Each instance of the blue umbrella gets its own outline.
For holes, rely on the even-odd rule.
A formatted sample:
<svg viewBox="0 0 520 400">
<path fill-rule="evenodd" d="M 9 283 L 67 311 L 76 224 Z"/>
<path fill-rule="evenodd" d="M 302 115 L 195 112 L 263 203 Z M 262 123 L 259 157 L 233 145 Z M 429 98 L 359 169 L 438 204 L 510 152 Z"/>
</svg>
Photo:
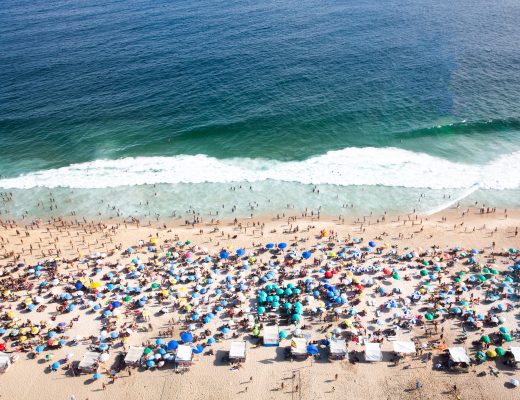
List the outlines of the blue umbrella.
<svg viewBox="0 0 520 400">
<path fill-rule="evenodd" d="M 283 242 L 279 243 L 278 243 L 277 247 L 280 249 L 285 249 L 287 246 L 287 244 Z"/>
<path fill-rule="evenodd" d="M 173 340 L 172 340 L 168 342 L 167 346 L 168 350 L 176 350 L 178 348 L 179 344 L 177 341 Z"/>
<path fill-rule="evenodd" d="M 155 362 L 152 360 L 148 360 L 146 364 L 148 366 L 146 367 L 151 367 L 155 366 Z"/>
<path fill-rule="evenodd" d="M 312 255 L 309 251 L 305 251 L 302 253 L 302 257 L 305 259 L 309 259 Z"/>
<path fill-rule="evenodd" d="M 203 352 L 204 351 L 204 347 L 202 345 L 198 345 L 194 348 L 193 349 L 193 353 L 195 354 L 199 354 Z"/>
<path fill-rule="evenodd" d="M 376 247 L 376 243 L 372 241 L 371 240 L 368 244 L 369 246 L 373 248 Z"/>
<path fill-rule="evenodd" d="M 265 246 L 267 249 L 272 249 L 274 248 L 274 244 L 270 243 Z"/>
<path fill-rule="evenodd" d="M 58 362 L 54 362 L 56 363 L 53 363 L 51 368 L 54 370 L 56 370 L 60 367 L 60 363 Z"/>
<path fill-rule="evenodd" d="M 222 259 L 227 259 L 229 257 L 229 253 L 226 251 L 222 251 L 219 253 L 219 257 Z"/>
<path fill-rule="evenodd" d="M 245 254 L 245 250 L 243 249 L 238 249 L 236 252 L 237 255 L 239 256 L 243 256 Z"/>
<path fill-rule="evenodd" d="M 101 378 L 101 374 L 97 373 L 96 372 L 93 376 L 93 379 L 96 380 Z"/>
<path fill-rule="evenodd" d="M 193 341 L 193 335 L 191 333 L 187 332 L 182 332 L 180 335 L 181 340 L 185 343 L 189 343 Z"/>
<path fill-rule="evenodd" d="M 103 351 L 107 350 L 108 349 L 108 345 L 105 343 L 103 343 L 99 345 L 99 349 Z"/>
<path fill-rule="evenodd" d="M 313 345 L 308 345 L 307 348 L 307 353 L 310 355 L 315 355 L 319 353 L 317 346 Z"/>
<path fill-rule="evenodd" d="M 163 340 L 165 339 L 159 338 L 157 339 L 156 340 L 156 344 L 159 345 L 163 345 L 165 341 Z"/>
</svg>

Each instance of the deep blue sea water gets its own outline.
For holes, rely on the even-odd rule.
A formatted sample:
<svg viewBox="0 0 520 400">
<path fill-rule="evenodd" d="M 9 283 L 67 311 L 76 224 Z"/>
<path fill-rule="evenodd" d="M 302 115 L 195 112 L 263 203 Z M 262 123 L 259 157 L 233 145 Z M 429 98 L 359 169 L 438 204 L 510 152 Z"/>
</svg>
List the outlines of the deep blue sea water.
<svg viewBox="0 0 520 400">
<path fill-rule="evenodd" d="M 503 206 L 520 206 L 520 5 L 519 1 L 377 0 L 343 1 L 248 1 L 40 0 L 3 0 L 0 15 L 0 187 L 15 194 L 2 211 L 12 216 L 49 214 L 50 209 L 37 203 L 48 199 L 51 189 L 61 208 L 51 213 L 76 211 L 88 214 L 126 215 L 180 215 L 192 208 L 205 214 L 220 209 L 223 214 L 237 204 L 237 213 L 270 212 L 289 206 L 297 210 L 320 208 L 330 213 L 359 210 L 428 211 L 449 204 L 448 197 Z M 107 209 L 99 210 L 100 198 Z M 321 193 L 311 191 L 318 184 Z"/>
</svg>

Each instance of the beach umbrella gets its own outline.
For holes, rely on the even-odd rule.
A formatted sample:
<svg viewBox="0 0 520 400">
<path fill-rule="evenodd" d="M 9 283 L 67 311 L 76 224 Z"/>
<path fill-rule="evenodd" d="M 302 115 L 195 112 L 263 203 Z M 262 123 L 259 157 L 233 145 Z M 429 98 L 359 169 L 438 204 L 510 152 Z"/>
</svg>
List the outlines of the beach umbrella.
<svg viewBox="0 0 520 400">
<path fill-rule="evenodd" d="M 242 249 L 238 249 L 236 252 L 237 256 L 241 256 L 240 257 L 245 255 L 245 250 L 241 248 Z"/>
<path fill-rule="evenodd" d="M 160 346 L 160 345 L 164 345 L 165 341 L 163 340 L 165 339 L 159 338 L 157 339 L 156 340 L 156 344 Z"/>
<path fill-rule="evenodd" d="M 204 347 L 203 346 L 199 344 L 200 345 L 195 346 L 192 351 L 193 351 L 194 354 L 199 354 L 203 352 L 204 351 Z"/>
<path fill-rule="evenodd" d="M 264 246 L 268 249 L 272 249 L 274 248 L 274 244 L 273 243 L 269 243 Z"/>
<path fill-rule="evenodd" d="M 434 319 L 434 315 L 431 313 L 426 313 L 425 315 L 425 319 L 429 321 L 432 321 Z"/>
<path fill-rule="evenodd" d="M 428 271 L 424 269 L 423 268 L 420 272 L 420 275 L 423 276 L 423 277 L 428 275 Z"/>
<path fill-rule="evenodd" d="M 108 344 L 104 343 L 102 343 L 99 345 L 99 349 L 103 351 L 104 351 L 108 350 L 108 346 L 109 348 Z"/>
<path fill-rule="evenodd" d="M 376 247 L 376 243 L 374 241 L 370 241 L 369 240 L 368 245 L 373 248 Z"/>
<path fill-rule="evenodd" d="M 287 332 L 282 330 L 282 331 L 279 332 L 279 337 L 280 339 L 284 339 L 287 338 L 288 334 L 287 336 Z"/>
<path fill-rule="evenodd" d="M 93 375 L 93 379 L 96 380 L 101 379 L 101 374 L 97 373 L 96 373 L 94 374 Z"/>
<path fill-rule="evenodd" d="M 511 335 L 507 334 L 504 334 L 503 337 L 504 341 L 509 342 L 513 341 L 512 340 L 512 339 Z"/>
<path fill-rule="evenodd" d="M 312 356 L 318 354 L 319 352 L 319 350 L 317 346 L 315 345 L 308 345 L 306 349 L 307 353 Z"/>
<path fill-rule="evenodd" d="M 229 253 L 226 251 L 224 250 L 219 253 L 219 257 L 222 259 L 227 259 L 229 257 Z"/>
<path fill-rule="evenodd" d="M 155 361 L 151 360 L 148 360 L 146 364 L 148 368 L 149 367 L 150 368 L 155 366 Z"/>
<path fill-rule="evenodd" d="M 170 350 L 176 350 L 178 348 L 179 344 L 178 342 L 174 340 L 170 340 L 167 345 L 167 349 Z"/>
<path fill-rule="evenodd" d="M 508 382 L 512 385 L 512 386 L 517 387 L 520 385 L 520 383 L 517 379 L 513 378 Z"/>
<path fill-rule="evenodd" d="M 312 255 L 309 251 L 305 251 L 303 252 L 302 253 L 302 257 L 305 259 L 309 259 Z"/>
<path fill-rule="evenodd" d="M 503 348 L 499 347 L 496 347 L 495 350 L 496 354 L 500 356 L 504 356 L 506 352 Z"/>
<path fill-rule="evenodd" d="M 486 356 L 490 358 L 495 358 L 497 355 L 496 351 L 491 349 L 490 349 L 486 351 Z"/>
<path fill-rule="evenodd" d="M 499 329 L 499 331 L 503 334 L 508 334 L 509 332 L 508 328 L 504 327 L 506 326 L 501 326 Z"/>
<path fill-rule="evenodd" d="M 189 343 L 193 341 L 193 335 L 191 333 L 187 332 L 182 332 L 180 335 L 181 341 L 183 341 L 185 343 Z"/>
<path fill-rule="evenodd" d="M 481 361 L 483 362 L 486 361 L 487 358 L 485 353 L 481 351 L 480 351 L 476 353 L 476 358 Z"/>
<path fill-rule="evenodd" d="M 480 341 L 484 342 L 485 343 L 490 343 L 490 339 L 489 336 L 485 335 L 483 335 L 482 337 L 481 335 Z"/>
<path fill-rule="evenodd" d="M 286 248 L 287 246 L 287 244 L 283 242 L 279 243 L 278 243 L 277 247 L 280 249 L 282 249 L 282 250 Z"/>
</svg>

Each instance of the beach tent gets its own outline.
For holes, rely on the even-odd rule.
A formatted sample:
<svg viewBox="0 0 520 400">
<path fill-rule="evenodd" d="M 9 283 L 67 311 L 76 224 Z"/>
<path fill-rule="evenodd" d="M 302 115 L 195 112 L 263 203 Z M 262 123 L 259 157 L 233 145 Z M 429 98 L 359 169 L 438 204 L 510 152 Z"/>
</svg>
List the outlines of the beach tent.
<svg viewBox="0 0 520 400">
<path fill-rule="evenodd" d="M 513 355 L 515 362 L 520 362 L 520 347 L 516 347 L 512 346 L 510 347 L 510 351 Z"/>
<path fill-rule="evenodd" d="M 466 352 L 466 350 L 462 347 L 453 347 L 448 349 L 449 351 L 450 357 L 452 361 L 459 363 L 464 363 L 468 364 L 470 363 L 470 359 Z"/>
<path fill-rule="evenodd" d="M 329 357 L 333 359 L 340 360 L 344 359 L 347 355 L 347 348 L 346 341 L 344 340 L 331 340 L 329 343 Z"/>
<path fill-rule="evenodd" d="M 78 368 L 82 371 L 86 372 L 90 372 L 94 371 L 95 368 L 99 361 L 101 354 L 101 353 L 89 351 L 84 354 L 82 359 L 79 364 Z"/>
<path fill-rule="evenodd" d="M 0 373 L 5 373 L 11 364 L 11 360 L 9 355 L 5 353 L 1 352 L 0 353 Z"/>
<path fill-rule="evenodd" d="M 293 338 L 291 342 L 291 355 L 296 358 L 307 358 L 307 339 L 305 338 Z"/>
<path fill-rule="evenodd" d="M 263 342 L 264 346 L 279 346 L 279 328 L 276 324 L 275 326 L 264 326 L 263 331 Z"/>
<path fill-rule="evenodd" d="M 406 354 L 412 354 L 416 352 L 415 342 L 411 341 L 396 341 L 394 342 L 393 343 L 393 348 L 395 353 Z"/>
<path fill-rule="evenodd" d="M 244 341 L 235 341 L 231 343 L 230 347 L 229 356 L 230 362 L 245 362 L 246 358 L 246 342 Z"/>
<path fill-rule="evenodd" d="M 140 346 L 130 346 L 130 347 L 125 357 L 124 361 L 126 365 L 131 366 L 138 366 L 139 364 L 145 348 Z"/>
<path fill-rule="evenodd" d="M 192 357 L 193 351 L 191 347 L 187 345 L 179 345 L 178 349 L 177 350 L 175 358 L 175 362 L 180 366 L 186 367 L 191 365 L 192 363 Z"/>
<path fill-rule="evenodd" d="M 381 349 L 381 345 L 378 343 L 374 343 L 366 342 L 365 345 L 365 359 L 367 362 L 371 362 L 382 361 L 383 359 L 383 355 Z"/>
</svg>

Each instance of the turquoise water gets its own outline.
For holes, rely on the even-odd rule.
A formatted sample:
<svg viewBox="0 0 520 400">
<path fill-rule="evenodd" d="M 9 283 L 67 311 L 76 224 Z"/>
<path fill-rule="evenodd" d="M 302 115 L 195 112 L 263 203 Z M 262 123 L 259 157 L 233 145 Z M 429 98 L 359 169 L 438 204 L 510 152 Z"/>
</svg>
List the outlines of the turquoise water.
<svg viewBox="0 0 520 400">
<path fill-rule="evenodd" d="M 78 1 L 4 0 L 0 9 L 0 150 L 0 188 L 14 193 L 14 200 L 5 207 L 10 215 L 58 213 L 37 204 L 53 193 L 62 212 L 104 213 L 97 204 L 102 200 L 117 207 L 122 215 L 184 215 L 190 207 L 206 215 L 237 205 L 237 213 L 249 215 L 251 202 L 259 202 L 254 212 L 272 212 L 288 204 L 298 210 L 322 208 L 323 212 L 410 211 L 415 208 L 427 211 L 449 203 L 447 197 L 469 196 L 463 201 L 485 201 L 497 205 L 520 206 L 520 23 L 520 3 L 513 1 L 375 1 L 186 1 L 88 0 Z M 229 190 L 241 185 L 253 190 Z M 311 191 L 318 184 L 321 193 Z"/>
</svg>

